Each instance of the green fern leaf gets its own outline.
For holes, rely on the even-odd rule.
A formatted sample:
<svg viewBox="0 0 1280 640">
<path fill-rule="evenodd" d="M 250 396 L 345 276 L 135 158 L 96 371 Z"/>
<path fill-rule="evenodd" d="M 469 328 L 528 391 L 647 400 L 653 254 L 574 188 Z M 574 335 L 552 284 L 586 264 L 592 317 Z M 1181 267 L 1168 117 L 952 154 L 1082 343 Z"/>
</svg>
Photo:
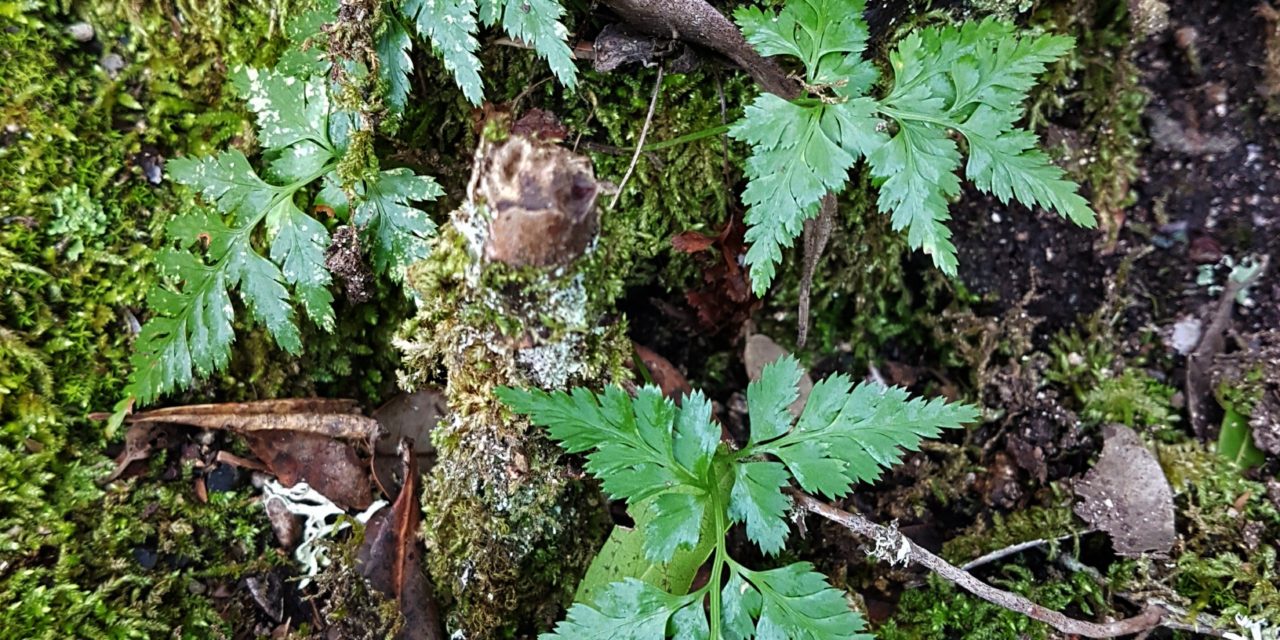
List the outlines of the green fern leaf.
<svg viewBox="0 0 1280 640">
<path fill-rule="evenodd" d="M 269 235 L 275 235 L 270 248 L 270 258 L 280 267 L 285 280 L 293 287 L 304 309 L 316 325 L 327 331 L 332 331 L 335 325 L 335 319 L 332 307 L 333 296 L 329 289 L 331 277 L 325 262 L 325 253 L 330 243 L 330 235 L 324 225 L 301 211 L 290 197 L 282 200 L 267 215 L 266 222 Z"/>
<path fill-rule="evenodd" d="M 414 175 L 409 169 L 401 168 L 381 172 L 375 179 L 362 181 L 357 189 L 359 197 L 352 220 L 361 231 L 362 244 L 369 249 L 375 269 L 380 273 L 387 273 L 397 281 L 403 281 L 408 266 L 426 257 L 429 249 L 428 240 L 434 233 L 435 225 L 425 213 L 410 206 L 409 202 L 433 200 L 443 195 L 443 190 L 431 177 Z"/>
<path fill-rule="evenodd" d="M 759 638 L 820 638 L 824 640 L 873 640 L 874 635 L 859 633 L 865 626 L 863 619 L 848 607 L 843 593 L 831 587 L 824 576 L 814 571 L 811 563 L 799 562 L 768 571 L 756 572 L 743 569 L 746 577 L 758 591 L 760 598 L 760 612 L 754 635 Z"/>
<path fill-rule="evenodd" d="M 377 36 L 376 49 L 379 67 L 379 76 L 386 82 L 387 90 L 386 99 L 391 115 L 400 115 L 407 105 L 413 71 L 413 65 L 410 53 L 412 42 L 408 32 L 398 16 L 393 12 L 387 12 L 382 32 Z"/>
<path fill-rule="evenodd" d="M 445 67 L 452 75 L 466 98 L 476 106 L 483 101 L 483 82 L 480 76 L 481 64 L 476 54 L 480 44 L 474 36 L 477 29 L 476 13 L 477 7 L 475 0 L 406 0 L 403 5 L 403 12 L 415 25 L 420 36 L 430 41 L 437 54 L 441 56 Z"/>
<path fill-rule="evenodd" d="M 692 598 L 687 596 L 673 596 L 635 578 L 611 584 L 593 606 L 579 603 L 570 608 L 566 619 L 558 624 L 553 633 L 540 635 L 540 640 L 650 640 L 666 638 L 668 622 L 682 610 L 696 608 L 701 615 L 701 601 L 694 603 Z"/>
<path fill-rule="evenodd" d="M 707 473 L 719 442 L 719 429 L 710 420 L 710 403 L 700 394 L 688 397 L 678 408 L 654 387 L 640 388 L 634 401 L 613 386 L 600 396 L 578 389 L 572 394 L 503 388 L 495 392 L 513 411 L 527 415 L 534 424 L 549 427 L 551 437 L 572 454 L 594 449 L 587 457 L 587 469 L 602 482 L 603 491 L 634 504 L 657 495 L 651 506 L 654 514 L 645 531 L 645 555 L 654 562 L 669 562 L 678 547 L 693 548 L 697 541 L 703 515 L 710 507 L 711 485 Z"/>
<path fill-rule="evenodd" d="M 481 21 L 488 26 L 495 26 L 500 22 L 504 30 L 512 37 L 528 44 L 547 62 L 552 71 L 563 86 L 573 88 L 576 84 L 576 71 L 571 50 L 567 41 L 569 34 L 561 20 L 566 12 L 557 0 L 479 0 L 479 12 Z"/>
<path fill-rule="evenodd" d="M 804 69 L 804 86 L 814 95 L 790 102 L 769 95 L 758 98 L 731 129 L 731 136 L 752 146 L 744 171 L 749 183 L 743 195 L 753 290 L 762 296 L 773 279 L 784 248 L 792 245 L 824 194 L 844 189 L 849 167 L 865 156 L 877 186 L 879 210 L 891 215 L 893 228 L 906 231 L 909 245 L 925 251 L 946 274 L 956 274 L 957 262 L 948 227 L 948 201 L 960 194 L 961 153 L 951 134 L 963 136 L 969 153 L 966 174 L 978 188 L 1001 198 L 1049 208 L 1085 227 L 1094 225 L 1094 215 L 1071 181 L 1036 146 L 1035 136 L 1014 126 L 1022 116 L 1022 102 L 1046 65 L 1072 49 L 1072 39 L 1055 36 L 1020 36 L 1012 25 L 993 20 L 915 32 L 903 38 L 888 58 L 893 74 L 889 94 L 879 100 L 866 96 L 878 74 L 863 56 L 867 39 L 862 0 L 790 0 L 779 13 L 744 7 L 734 14 L 747 40 L 763 54 L 796 57 Z"/>
</svg>

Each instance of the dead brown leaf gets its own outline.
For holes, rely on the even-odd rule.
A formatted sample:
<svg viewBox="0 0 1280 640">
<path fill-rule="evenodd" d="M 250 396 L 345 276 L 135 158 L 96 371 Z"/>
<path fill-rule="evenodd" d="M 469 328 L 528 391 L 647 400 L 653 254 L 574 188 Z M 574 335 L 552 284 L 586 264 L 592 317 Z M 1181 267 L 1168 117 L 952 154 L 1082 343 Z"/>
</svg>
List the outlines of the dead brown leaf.
<svg viewBox="0 0 1280 640">
<path fill-rule="evenodd" d="M 692 393 L 692 388 L 685 376 L 668 360 L 645 346 L 633 343 L 636 354 L 647 369 L 654 382 L 661 390 L 663 395 L 679 403 L 681 398 Z"/>
<path fill-rule="evenodd" d="M 431 586 L 422 570 L 422 546 L 418 535 L 421 521 L 420 478 L 412 440 L 401 439 L 399 446 L 403 469 L 404 483 L 391 508 L 381 510 L 370 519 L 365 530 L 365 538 L 357 552 L 357 569 L 369 582 L 371 587 L 397 602 L 405 623 L 396 637 L 400 640 L 438 640 L 443 637 L 437 608 Z"/>
<path fill-rule="evenodd" d="M 143 423 L 130 426 L 125 435 L 124 448 L 115 460 L 116 466 L 112 473 L 100 481 L 104 484 L 120 479 L 133 462 L 148 460 L 154 452 L 168 448 L 176 434 L 176 430 L 172 425 L 155 423 Z"/>
<path fill-rule="evenodd" d="M 746 253 L 745 238 L 745 228 L 736 217 L 731 217 L 718 236 L 712 237 L 695 232 L 686 232 L 672 238 L 673 246 L 679 250 L 691 253 L 698 253 L 707 248 L 717 248 L 720 255 L 708 261 L 709 256 L 701 257 L 705 262 L 703 274 L 704 285 L 701 289 L 687 291 L 685 295 L 687 303 L 697 312 L 698 325 L 704 331 L 714 334 L 726 329 L 735 329 L 748 319 L 761 301 L 752 296 L 748 274 L 743 270 L 739 261 Z"/>
<path fill-rule="evenodd" d="M 1104 429 L 1104 449 L 1096 465 L 1075 483 L 1074 489 L 1081 502 L 1076 505 L 1074 512 L 1092 526 L 1107 532 L 1111 537 L 1116 553 L 1122 556 L 1137 556 L 1146 552 L 1167 553 L 1175 541 L 1174 507 L 1171 487 L 1159 463 L 1134 431 L 1122 425 L 1107 425 Z"/>
<path fill-rule="evenodd" d="M 372 488 L 367 465 L 357 454 L 353 445 L 317 433 L 278 429 L 274 430 L 256 430 L 242 434 L 251 450 L 285 486 L 291 487 L 303 481 L 343 509 L 365 509 L 372 501 Z"/>
<path fill-rule="evenodd" d="M 136 413 L 125 419 L 129 424 L 150 423 L 176 424 L 206 429 L 230 430 L 240 433 L 269 430 L 282 430 L 315 434 L 327 437 L 372 442 L 381 434 L 377 421 L 359 414 L 355 400 L 318 398 L 299 398 L 257 401 L 253 402 L 192 405 L 163 408 Z"/>
<path fill-rule="evenodd" d="M 372 416 L 389 436 L 378 440 L 374 450 L 374 470 L 378 484 L 383 487 L 390 487 L 397 484 L 392 478 L 400 471 L 399 442 L 402 438 L 409 438 L 420 445 L 414 447 L 419 468 L 425 473 L 433 466 L 435 459 L 435 450 L 430 441 L 431 433 L 437 425 L 448 413 L 447 399 L 441 388 L 423 387 L 412 393 L 401 393 L 390 400 L 374 411 Z"/>
</svg>

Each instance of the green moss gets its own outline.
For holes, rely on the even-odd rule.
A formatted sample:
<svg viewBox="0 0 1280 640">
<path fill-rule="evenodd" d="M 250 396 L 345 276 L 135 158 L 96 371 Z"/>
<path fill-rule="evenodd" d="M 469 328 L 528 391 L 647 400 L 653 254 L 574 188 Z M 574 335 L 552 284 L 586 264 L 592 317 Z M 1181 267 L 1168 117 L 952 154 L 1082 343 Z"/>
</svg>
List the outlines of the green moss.
<svg viewBox="0 0 1280 640">
<path fill-rule="evenodd" d="M 959 589 L 935 575 L 930 575 L 924 588 L 909 589 L 904 592 L 893 617 L 874 631 L 879 640 L 901 640 L 912 639 L 939 640 L 955 638 L 1002 640 L 1055 637 L 1051 628 L 1027 617 L 979 599 Z M 1062 574 L 1050 567 L 1050 577 L 1042 576 L 1016 565 L 1006 565 L 990 581 L 1001 588 L 1023 595 L 1049 609 L 1074 612 L 1090 618 L 1108 612 L 1103 589 L 1085 573 Z"/>
<path fill-rule="evenodd" d="M 689 286 L 697 272 L 691 259 L 671 248 L 670 238 L 689 229 L 712 234 L 721 228 L 737 205 L 735 185 L 741 149 L 730 144 L 726 136 L 708 138 L 641 155 L 613 210 L 602 212 L 602 247 L 596 259 L 613 267 L 597 284 L 616 297 L 624 285 L 656 282 L 677 290 Z M 571 131 L 580 132 L 595 145 L 582 147 L 592 158 L 598 178 L 618 183 L 626 172 L 648 110 L 656 72 L 626 70 L 611 74 L 584 73 L 579 92 L 560 115 Z M 665 74 L 658 104 L 645 143 L 652 144 L 711 128 L 736 120 L 752 86 L 742 74 L 723 75 L 711 70 L 699 70 L 690 74 Z M 612 197 L 602 199 L 606 205 Z"/>
<path fill-rule="evenodd" d="M 1076 47 L 1071 54 L 1053 65 L 1040 81 L 1029 109 L 1031 125 L 1035 128 L 1050 119 L 1066 119 L 1072 122 L 1072 131 L 1050 139 L 1060 163 L 1073 178 L 1087 185 L 1092 206 L 1099 216 L 1100 227 L 1107 231 L 1109 244 L 1114 246 L 1124 219 L 1124 209 L 1137 201 L 1131 184 L 1137 177 L 1137 162 L 1145 132 L 1141 119 L 1148 98 L 1140 85 L 1140 74 L 1133 60 L 1136 43 L 1141 41 L 1133 32 L 1128 13 L 1129 4 L 1123 0 L 1090 0 L 1043 3 L 1034 14 L 1031 22 L 1054 32 L 1069 34 L 1076 38 Z"/>
<path fill-rule="evenodd" d="M 109 470 L 109 464 L 70 463 L 59 467 L 43 456 L 53 450 L 22 456 L 36 459 L 37 471 L 25 468 L 0 449 L 0 479 L 28 478 L 27 488 L 38 482 L 50 483 L 49 491 L 36 495 L 5 491 L 0 556 L 0 627 L 14 637 L 37 638 L 96 637 L 154 637 L 176 631 L 187 636 L 227 637 L 230 630 L 221 610 L 202 595 L 218 583 L 232 583 L 244 573 L 262 571 L 275 561 L 275 554 L 265 553 L 269 536 L 258 506 L 246 492 L 212 494 L 207 505 L 193 501 L 189 466 L 176 482 L 165 483 L 149 480 L 103 492 L 94 482 Z M 139 564 L 139 554 L 154 554 L 156 565 L 152 570 Z M 63 450 L 60 455 L 82 457 L 83 452 Z M 30 472 L 45 476 L 31 482 Z M 231 601 L 232 610 L 246 603 Z M 52 479 L 50 469 L 57 469 L 58 477 Z"/>
<path fill-rule="evenodd" d="M 1043 539 L 1050 540 L 1073 533 L 1078 528 L 1072 512 L 1069 496 L 1059 493 L 1055 504 L 1048 506 L 1035 506 L 1006 514 L 993 512 L 990 523 L 980 520 L 963 531 L 959 535 L 944 543 L 942 556 L 959 565 L 994 551 L 1032 540 Z"/>
<path fill-rule="evenodd" d="M 1129 427 L 1140 426 L 1159 428 L 1169 427 L 1180 420 L 1170 405 L 1175 389 L 1157 381 L 1149 375 L 1131 366 L 1119 375 L 1101 379 L 1095 388 L 1085 393 L 1083 416 L 1093 423 L 1122 423 Z"/>
<path fill-rule="evenodd" d="M 155 278 L 151 263 L 165 221 L 176 211 L 195 205 L 189 196 L 149 182 L 151 157 L 204 152 L 244 130 L 239 105 L 223 91 L 225 67 L 270 57 L 278 39 L 264 37 L 283 16 L 236 3 L 211 5 L 177 18 L 171 3 L 121 3 L 87 6 L 80 12 L 94 23 L 103 52 L 70 40 L 61 26 L 75 18 L 46 11 L 15 21 L 0 19 L 0 120 L 7 128 L 0 141 L 0 273 L 0 629 L 16 638 L 153 637 L 177 633 L 197 637 L 230 637 L 229 620 L 253 620 L 237 600 L 215 604 L 203 594 L 214 585 L 275 561 L 275 554 L 264 555 L 267 522 L 246 493 L 214 494 L 207 505 L 192 500 L 190 468 L 176 482 L 162 483 L 154 475 L 105 491 L 94 482 L 109 471 L 102 426 L 86 419 L 88 412 L 109 408 L 117 400 L 129 368 L 132 336 Z M 312 337 L 307 344 L 313 361 L 286 361 L 252 333 L 242 332 L 232 369 L 189 396 L 232 399 L 264 396 L 281 389 L 356 389 L 372 397 L 386 392 L 378 371 L 392 371 L 395 352 L 387 346 L 395 323 L 380 322 L 382 314 L 402 313 L 407 302 L 396 292 L 373 305 L 340 311 L 339 334 Z M 129 64 L 113 79 L 99 67 L 99 56 L 117 53 Z M 134 559 L 135 549 L 156 550 L 160 564 L 148 571 Z"/>
<path fill-rule="evenodd" d="M 1280 625 L 1280 577 L 1277 573 L 1275 540 L 1280 539 L 1280 509 L 1267 498 L 1267 485 L 1244 478 L 1233 464 L 1196 443 L 1157 446 L 1157 456 L 1174 489 L 1182 548 L 1175 566 L 1161 579 L 1171 585 L 1193 610 L 1218 615 L 1229 624 L 1236 614 Z"/>
</svg>

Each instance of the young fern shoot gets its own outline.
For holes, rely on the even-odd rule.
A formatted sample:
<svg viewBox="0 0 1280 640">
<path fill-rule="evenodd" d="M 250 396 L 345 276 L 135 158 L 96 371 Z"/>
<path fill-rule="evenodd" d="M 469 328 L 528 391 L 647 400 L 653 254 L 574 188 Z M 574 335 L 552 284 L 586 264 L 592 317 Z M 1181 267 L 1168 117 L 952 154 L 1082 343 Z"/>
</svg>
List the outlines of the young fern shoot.
<svg viewBox="0 0 1280 640">
<path fill-rule="evenodd" d="M 917 31 L 903 38 L 889 55 L 892 77 L 887 79 L 888 93 L 880 99 L 869 94 L 880 73 L 863 55 L 866 48 L 865 0 L 790 0 L 779 13 L 744 7 L 734 15 L 748 41 L 763 55 L 796 57 L 803 67 L 803 85 L 810 95 L 790 102 L 772 94 L 759 95 L 729 133 L 752 148 L 744 170 L 749 182 L 743 194 L 750 247 L 747 256 L 755 294 L 764 295 L 773 279 L 783 250 L 800 234 L 805 220 L 815 217 L 823 194 L 845 189 L 848 170 L 863 157 L 879 190 L 878 209 L 891 215 L 893 229 L 906 231 L 909 245 L 931 255 L 935 265 L 950 276 L 957 272 L 956 250 L 950 239 L 948 201 L 960 193 L 961 150 L 957 136 L 967 149 L 966 177 L 979 189 L 1007 202 L 1011 199 L 1048 208 L 1082 226 L 1094 226 L 1094 214 L 1074 183 L 1038 148 L 1035 134 L 1014 125 L 1023 117 L 1023 102 L 1045 65 L 1070 52 L 1074 40 L 1064 36 L 1019 34 L 1013 25 L 992 19 Z"/>
<path fill-rule="evenodd" d="M 800 418 L 794 421 L 788 407 L 797 399 L 801 367 L 788 356 L 764 368 L 761 378 L 747 388 L 751 438 L 742 450 L 723 445 L 709 402 L 699 391 L 685 397 L 678 407 L 653 386 L 641 387 L 634 398 L 614 386 L 598 394 L 579 388 L 568 393 L 504 388 L 496 392 L 511 409 L 543 427 L 568 453 L 587 453 L 586 469 L 601 481 L 604 491 L 615 499 L 625 499 L 634 514 L 640 506 L 649 516 L 640 531 L 647 560 L 666 564 L 680 549 L 709 548 L 711 579 L 705 586 L 688 593 L 672 593 L 632 577 L 612 584 L 591 602 L 577 602 L 553 633 L 543 639 L 595 637 L 647 640 L 666 637 L 727 639 L 801 637 L 823 640 L 866 638 L 863 618 L 848 608 L 843 594 L 803 561 L 764 571 L 751 570 L 730 557 L 725 540 L 730 525 L 742 523 L 749 539 L 771 556 L 785 547 L 790 500 L 783 490 L 794 481 L 803 490 L 832 498 L 847 495 L 855 482 L 872 482 L 922 440 L 977 419 L 974 407 L 909 397 L 904 390 L 869 384 L 853 385 L 847 376 L 837 374 L 815 385 Z M 705 535 L 714 538 L 714 545 L 699 545 Z"/>
</svg>

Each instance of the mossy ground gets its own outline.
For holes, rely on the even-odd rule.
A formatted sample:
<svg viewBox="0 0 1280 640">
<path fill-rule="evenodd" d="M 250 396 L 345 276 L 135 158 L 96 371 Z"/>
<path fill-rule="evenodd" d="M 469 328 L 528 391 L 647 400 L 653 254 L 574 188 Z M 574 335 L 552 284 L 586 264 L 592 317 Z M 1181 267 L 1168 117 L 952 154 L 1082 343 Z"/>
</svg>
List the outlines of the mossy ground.
<svg viewBox="0 0 1280 640">
<path fill-rule="evenodd" d="M 188 195 L 150 181 L 156 156 L 204 154 L 227 145 L 251 145 L 251 126 L 222 77 L 235 63 L 266 63 L 280 50 L 282 25 L 298 3 L 217 3 L 194 10 L 186 3 L 130 2 L 32 9 L 0 21 L 0 230 L 0 629 L 19 637 L 149 637 L 171 633 L 217 638 L 251 615 L 243 601 L 212 599 L 209 588 L 282 561 L 267 549 L 270 533 L 246 489 L 195 502 L 186 466 L 168 483 L 149 477 L 105 490 L 94 482 L 110 469 L 103 453 L 110 438 L 85 415 L 114 405 L 127 373 L 131 337 L 155 277 L 150 261 L 168 216 L 193 204 Z M 984 577 L 1046 604 L 1086 616 L 1122 612 L 1127 604 L 1115 594 L 1158 586 L 1191 611 L 1258 616 L 1280 611 L 1274 540 L 1280 537 L 1280 518 L 1260 478 L 1250 478 L 1168 427 L 1174 408 L 1164 362 L 1153 362 L 1107 325 L 1085 319 L 1041 348 L 1051 359 L 1044 381 L 1092 427 L 1115 420 L 1151 430 L 1174 486 L 1184 546 L 1172 568 L 1119 560 L 1101 577 L 1066 569 L 1030 552 L 988 570 Z M 815 279 L 813 325 L 807 356 L 859 372 L 886 354 L 919 362 L 942 361 L 958 381 L 972 364 L 937 338 L 942 307 L 967 311 L 978 299 L 921 269 L 869 200 L 870 186 L 862 176 L 843 198 L 837 229 Z M 1131 38 L 1119 1 L 1037 3 L 1034 10 L 1003 0 L 983 6 L 1080 37 L 1079 53 L 1058 66 L 1031 111 L 1035 125 L 1062 120 L 1091 135 L 1054 141 L 1089 189 L 1094 205 L 1112 221 L 1131 201 L 1144 100 L 1130 62 Z M 615 209 L 604 214 L 601 244 L 590 259 L 591 290 L 611 305 L 639 286 L 678 294 L 700 279 L 695 262 L 670 248 L 669 237 L 685 230 L 716 231 L 733 212 L 742 148 L 713 137 L 642 156 Z M 411 303 L 389 284 L 364 306 L 339 303 L 336 334 L 308 333 L 305 357 L 286 359 L 260 331 L 240 326 L 232 367 L 177 400 L 226 400 L 320 393 L 375 401 L 391 391 L 400 357 L 389 343 Z M 492 45 L 484 50 L 491 100 L 554 111 L 588 146 L 600 179 L 620 181 L 645 116 L 655 73 L 632 68 L 608 76 L 586 72 L 577 93 L 559 89 L 530 52 Z M 406 165 L 438 177 L 449 195 L 440 212 L 458 204 L 477 138 L 473 110 L 456 93 L 428 91 L 449 82 L 437 61 L 417 50 L 417 100 L 376 149 L 385 167 Z M 1062 531 L 1072 517 L 1053 491 L 1041 491 L 1031 506 L 1006 513 L 967 505 L 957 482 L 976 466 L 974 455 L 939 464 L 915 495 L 981 518 L 946 548 L 959 561 L 1007 543 Z M 878 630 L 883 637 L 1037 637 L 1047 629 L 931 581 L 901 597 L 896 615 Z M 732 121 L 753 90 L 741 76 L 708 67 L 691 75 L 667 75 L 647 141 L 655 143 Z M 794 336 L 799 254 L 794 250 L 760 323 L 784 344 Z M 620 317 L 593 370 L 615 371 L 626 324 Z M 420 269 L 434 269 L 437 286 L 462 267 L 457 254 L 443 251 Z M 94 23 L 97 42 L 78 44 L 63 29 L 79 18 Z M 1030 337 L 1008 338 L 991 351 L 999 358 L 1025 353 Z M 546 623 L 572 589 L 552 575 L 530 578 L 565 586 L 541 612 Z M 553 554 L 537 558 L 540 567 L 576 573 L 585 555 L 567 564 Z M 403 366 L 420 381 L 441 378 L 434 365 L 409 361 Z M 558 462 L 552 449 L 540 449 L 529 464 L 548 471 Z M 114 77 L 100 63 L 114 53 L 127 63 Z M 443 523 L 457 531 L 477 526 L 463 517 Z M 705 362 L 733 363 L 727 346 Z M 690 371 L 694 379 L 718 379 L 718 371 Z M 478 379 L 458 390 L 473 396 L 485 381 Z M 441 305 L 453 299 L 447 287 L 435 287 Z"/>
<path fill-rule="evenodd" d="M 124 386 L 133 333 L 144 313 L 146 292 L 156 281 L 151 261 L 167 218 L 195 203 L 159 180 L 164 156 L 208 153 L 250 131 L 244 113 L 222 79 L 235 64 L 264 62 L 280 49 L 279 25 L 296 6 L 215 3 L 195 9 L 159 3 L 107 3 L 30 10 L 0 20 L 0 120 L 5 128 L 0 141 L 0 323 L 0 627 L 7 637 L 50 638 L 81 637 L 230 636 L 236 619 L 252 619 L 251 612 L 233 613 L 246 599 L 212 600 L 207 591 L 280 559 L 266 548 L 271 534 L 248 489 L 213 495 L 207 505 L 195 501 L 189 466 L 167 483 L 149 476 L 103 488 L 96 482 L 112 469 L 105 452 L 111 437 L 87 414 L 112 407 Z M 378 321 L 405 308 L 402 293 L 388 292 L 375 304 L 345 310 L 337 335 L 312 335 L 304 360 L 288 361 L 261 336 L 242 327 L 232 368 L 189 393 L 187 398 L 230 399 L 311 393 L 328 388 L 367 399 L 385 394 L 396 361 L 387 345 L 395 325 Z M 97 36 L 89 43 L 75 42 L 64 29 L 77 19 L 91 22 Z M 119 56 L 125 66 L 110 74 L 102 63 L 109 56 Z"/>
</svg>

